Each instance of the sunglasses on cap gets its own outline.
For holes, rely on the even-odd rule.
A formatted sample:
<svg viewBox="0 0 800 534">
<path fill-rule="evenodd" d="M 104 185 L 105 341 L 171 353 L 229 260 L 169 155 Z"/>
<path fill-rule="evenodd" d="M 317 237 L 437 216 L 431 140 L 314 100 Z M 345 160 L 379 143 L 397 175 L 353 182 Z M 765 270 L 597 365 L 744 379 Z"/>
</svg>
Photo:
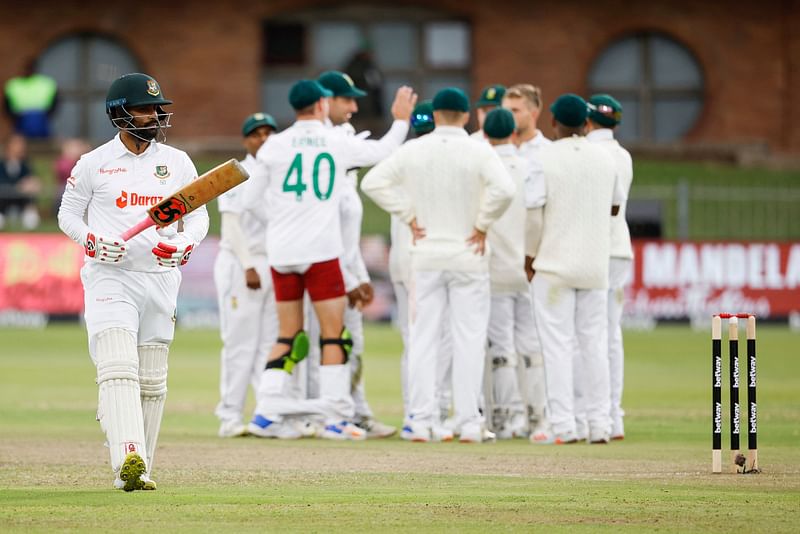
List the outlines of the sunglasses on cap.
<svg viewBox="0 0 800 534">
<path fill-rule="evenodd" d="M 622 117 L 622 111 L 616 111 L 610 106 L 604 104 L 596 105 L 589 103 L 587 103 L 588 108 L 599 113 L 604 116 L 608 117 L 620 122 Z"/>
<path fill-rule="evenodd" d="M 425 113 L 416 113 L 412 114 L 410 122 L 413 128 L 419 126 L 433 123 L 433 118 L 431 114 Z"/>
</svg>

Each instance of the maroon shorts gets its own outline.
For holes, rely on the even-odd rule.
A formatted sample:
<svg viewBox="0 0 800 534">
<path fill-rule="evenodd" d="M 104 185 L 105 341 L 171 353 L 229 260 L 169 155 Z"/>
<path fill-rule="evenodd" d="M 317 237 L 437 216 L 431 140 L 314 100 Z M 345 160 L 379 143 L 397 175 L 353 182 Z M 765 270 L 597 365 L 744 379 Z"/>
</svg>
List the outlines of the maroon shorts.
<svg viewBox="0 0 800 534">
<path fill-rule="evenodd" d="M 307 290 L 312 301 L 321 301 L 341 297 L 346 294 L 344 282 L 338 258 L 313 264 L 303 273 L 281 273 L 271 268 L 271 272 L 276 301 L 294 301 L 303 299 L 303 293 Z"/>
</svg>

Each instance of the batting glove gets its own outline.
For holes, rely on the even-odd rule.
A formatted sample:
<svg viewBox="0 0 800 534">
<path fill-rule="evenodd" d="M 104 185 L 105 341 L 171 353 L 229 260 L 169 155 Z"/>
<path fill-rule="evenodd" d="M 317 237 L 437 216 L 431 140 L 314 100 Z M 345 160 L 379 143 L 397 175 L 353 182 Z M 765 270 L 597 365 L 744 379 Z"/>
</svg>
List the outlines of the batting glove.
<svg viewBox="0 0 800 534">
<path fill-rule="evenodd" d="M 121 261 L 127 253 L 128 248 L 126 242 L 119 237 L 109 236 L 101 236 L 89 231 L 86 237 L 84 244 L 85 250 L 85 254 L 89 257 L 102 262 L 116 263 Z"/>
<path fill-rule="evenodd" d="M 181 233 L 177 233 L 175 236 L 160 242 L 151 250 L 159 266 L 172 268 L 184 265 L 189 261 L 191 253 L 195 244 L 187 238 Z"/>
</svg>

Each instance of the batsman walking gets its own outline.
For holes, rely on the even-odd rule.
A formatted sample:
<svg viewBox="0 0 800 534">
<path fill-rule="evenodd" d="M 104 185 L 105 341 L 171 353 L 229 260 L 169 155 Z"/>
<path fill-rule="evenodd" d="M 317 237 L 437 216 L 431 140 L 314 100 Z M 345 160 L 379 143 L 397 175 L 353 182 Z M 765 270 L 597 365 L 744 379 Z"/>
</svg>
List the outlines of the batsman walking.
<svg viewBox="0 0 800 534">
<path fill-rule="evenodd" d="M 126 242 L 119 236 L 140 221 L 149 207 L 197 177 L 196 169 L 187 154 L 162 143 L 172 114 L 164 111 L 163 106 L 173 103 L 164 97 L 156 80 L 143 73 L 126 74 L 113 82 L 106 97 L 106 112 L 119 133 L 113 139 L 82 157 L 71 172 L 58 215 L 61 231 L 85 248 L 85 263 L 80 273 L 85 295 L 85 317 L 91 357 L 96 366 L 99 391 L 97 417 L 105 434 L 115 476 L 114 487 L 128 491 L 157 489 L 150 477 L 167 390 L 167 356 L 174 334 L 177 296 L 181 278 L 178 267 L 188 262 L 191 251 L 206 235 L 210 223 L 203 205 L 182 219 L 182 231 L 177 231 L 176 224 L 157 230 L 151 226 Z"/>
</svg>

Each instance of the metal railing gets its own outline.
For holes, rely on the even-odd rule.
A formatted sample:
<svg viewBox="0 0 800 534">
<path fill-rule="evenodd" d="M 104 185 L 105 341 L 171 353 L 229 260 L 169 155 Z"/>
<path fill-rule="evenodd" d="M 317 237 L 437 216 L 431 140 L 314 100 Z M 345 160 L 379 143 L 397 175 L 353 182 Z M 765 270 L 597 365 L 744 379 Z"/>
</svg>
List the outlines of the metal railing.
<svg viewBox="0 0 800 534">
<path fill-rule="evenodd" d="M 675 185 L 633 185 L 629 199 L 628 218 L 631 222 L 645 220 L 660 223 L 661 237 L 669 239 L 692 239 L 793 240 L 800 239 L 800 182 L 796 185 L 753 186 L 695 185 L 688 180 L 679 180 Z"/>
</svg>

